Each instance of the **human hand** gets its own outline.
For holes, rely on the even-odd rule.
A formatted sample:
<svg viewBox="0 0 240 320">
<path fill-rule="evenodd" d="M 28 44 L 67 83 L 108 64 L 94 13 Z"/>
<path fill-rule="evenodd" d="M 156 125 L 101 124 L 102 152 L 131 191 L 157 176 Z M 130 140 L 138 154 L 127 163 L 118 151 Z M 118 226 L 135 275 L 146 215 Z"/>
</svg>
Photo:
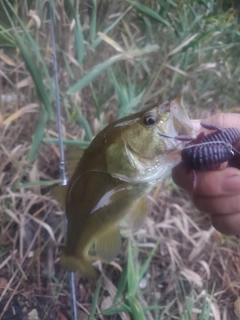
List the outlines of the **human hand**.
<svg viewBox="0 0 240 320">
<path fill-rule="evenodd" d="M 225 162 L 219 169 L 210 171 L 196 172 L 197 179 L 196 188 L 197 189 L 193 190 L 193 173 L 192 171 L 188 173 L 182 163 L 173 169 L 172 174 L 173 181 L 191 194 L 194 204 L 198 209 L 207 213 L 210 215 L 212 221 L 212 225 L 219 231 L 224 234 L 231 235 L 240 235 L 240 155 L 236 153 L 232 160 L 230 160 L 228 166 Z M 240 129 L 240 114 L 218 114 L 203 120 L 204 123 L 213 124 L 221 128 L 230 128 L 232 127 Z M 209 134 L 208 130 L 201 128 L 200 124 L 201 120 L 193 120 L 192 122 L 195 130 L 199 132 L 203 131 Z M 235 147 L 240 152 L 240 140 Z"/>
</svg>

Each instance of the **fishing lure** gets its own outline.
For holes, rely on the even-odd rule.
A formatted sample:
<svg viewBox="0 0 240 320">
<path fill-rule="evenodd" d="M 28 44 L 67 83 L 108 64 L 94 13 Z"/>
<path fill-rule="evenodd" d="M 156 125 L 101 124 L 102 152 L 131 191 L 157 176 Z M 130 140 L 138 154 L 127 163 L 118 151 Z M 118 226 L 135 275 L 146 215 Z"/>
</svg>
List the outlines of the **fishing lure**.
<svg viewBox="0 0 240 320">
<path fill-rule="evenodd" d="M 201 123 L 201 126 L 209 130 L 217 130 L 213 132 L 206 135 L 202 132 L 194 139 L 190 137 L 186 136 L 178 136 L 174 138 L 181 141 L 185 141 L 192 140 L 183 149 L 181 153 L 183 163 L 188 170 L 202 171 L 207 170 L 211 170 L 219 167 L 223 163 L 230 160 L 234 155 L 234 151 L 238 152 L 234 148 L 235 144 L 240 140 L 240 130 L 233 128 L 220 129 L 220 128 L 214 125 L 203 123 Z"/>
<path fill-rule="evenodd" d="M 202 132 L 194 139 L 189 136 L 180 135 L 175 137 L 176 140 L 183 141 L 191 141 L 182 149 L 181 154 L 182 162 L 188 171 L 193 170 L 193 190 L 197 189 L 196 188 L 197 180 L 196 171 L 201 171 L 212 170 L 216 169 L 223 163 L 232 159 L 235 153 L 239 153 L 234 147 L 240 140 L 240 130 L 234 128 L 230 128 L 222 129 L 214 125 L 203 123 L 201 123 L 201 126 L 209 130 L 215 130 L 215 131 L 206 135 Z"/>
</svg>

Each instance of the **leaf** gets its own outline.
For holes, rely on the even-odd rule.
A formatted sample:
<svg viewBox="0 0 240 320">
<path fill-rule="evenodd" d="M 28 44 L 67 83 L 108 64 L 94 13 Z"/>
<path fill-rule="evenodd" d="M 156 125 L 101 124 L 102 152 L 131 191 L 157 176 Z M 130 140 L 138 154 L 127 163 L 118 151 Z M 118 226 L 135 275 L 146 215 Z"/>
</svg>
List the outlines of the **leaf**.
<svg viewBox="0 0 240 320">
<path fill-rule="evenodd" d="M 81 124 L 85 131 L 86 135 L 89 141 L 90 139 L 90 142 L 93 138 L 93 135 L 89 124 L 87 120 L 85 118 L 80 112 L 79 107 L 77 110 L 77 118 L 80 124 Z"/>
<path fill-rule="evenodd" d="M 96 287 L 93 298 L 91 311 L 90 313 L 89 320 L 93 320 L 94 319 L 94 315 L 95 315 L 98 303 L 99 296 L 102 282 L 102 278 L 98 278 L 100 279 L 97 282 Z"/>
<path fill-rule="evenodd" d="M 77 92 L 82 89 L 89 84 L 89 82 L 93 80 L 95 78 L 103 71 L 117 61 L 122 59 L 124 55 L 120 54 L 113 57 L 102 63 L 101 63 L 96 66 L 79 81 L 67 90 L 67 94 L 73 94 Z"/>
<path fill-rule="evenodd" d="M 143 279 L 142 278 L 147 270 L 148 270 L 149 266 L 150 263 L 157 249 L 160 242 L 160 239 L 159 239 L 156 244 L 154 248 L 152 250 L 148 256 L 148 257 L 144 263 L 139 267 L 139 279 Z"/>
<path fill-rule="evenodd" d="M 1 124 L 5 125 L 10 123 L 26 113 L 30 113 L 38 111 L 36 109 L 38 106 L 38 104 L 34 103 L 32 103 L 18 110 L 11 115 L 5 119 L 3 121 L 0 117 L 0 124 Z"/>
<path fill-rule="evenodd" d="M 27 69 L 30 73 L 35 84 L 36 90 L 38 94 L 39 99 L 42 101 L 47 111 L 50 118 L 53 119 L 53 114 L 54 116 L 53 110 L 51 104 L 49 100 L 49 95 L 45 88 L 45 87 L 41 78 L 39 75 L 41 74 L 40 69 L 37 67 L 32 58 L 28 53 L 25 45 L 21 38 L 18 34 L 11 18 L 6 9 L 4 3 L 3 5 L 4 9 L 7 16 L 12 26 L 14 33 L 15 39 L 22 56 L 25 63 Z M 12 7 L 8 4 L 13 13 L 16 15 Z"/>
<path fill-rule="evenodd" d="M 67 90 L 67 94 L 73 94 L 77 92 L 82 89 L 89 84 L 89 82 L 96 78 L 100 73 L 109 67 L 116 62 L 120 60 L 133 58 L 137 56 L 152 52 L 157 50 L 160 48 L 156 45 L 149 45 L 142 49 L 134 49 L 127 52 L 123 54 L 119 54 L 114 56 L 107 60 L 97 65 L 80 80 L 75 84 Z"/>
<path fill-rule="evenodd" d="M 31 50 L 33 50 L 35 54 L 39 61 L 40 61 L 43 72 L 47 79 L 49 88 L 50 88 L 50 100 L 51 100 L 54 94 L 54 90 L 52 80 L 50 76 L 45 62 L 41 54 L 39 46 L 36 43 L 32 37 L 30 33 L 23 23 L 19 17 L 16 13 L 10 2 L 6 2 L 6 3 L 9 7 L 11 11 L 14 15 L 16 19 L 19 23 L 30 45 Z M 8 17 L 9 21 L 11 24 L 14 30 L 14 32 L 17 32 L 14 24 L 13 21 L 9 15 L 3 2 L 2 2 L 5 12 Z"/>
<path fill-rule="evenodd" d="M 16 66 L 16 63 L 12 60 L 14 59 L 12 59 L 8 56 L 2 52 L 0 52 L 0 59 L 2 60 L 7 64 L 14 67 Z"/>
<path fill-rule="evenodd" d="M 40 113 L 40 114 L 37 127 L 34 134 L 32 144 L 30 149 L 28 153 L 28 159 L 30 162 L 34 161 L 36 157 L 36 153 L 39 146 L 43 139 L 44 135 L 45 128 L 49 117 L 48 118 L 48 113 L 43 109 Z"/>
<path fill-rule="evenodd" d="M 104 41 L 114 48 L 115 50 L 120 52 L 124 52 L 124 49 L 115 41 L 108 36 L 101 32 L 98 32 L 98 36 Z"/>
<path fill-rule="evenodd" d="M 97 9 L 97 4 L 96 0 L 92 0 L 92 13 L 90 25 L 90 38 L 92 43 L 95 40 L 96 36 L 96 25 Z"/>
<path fill-rule="evenodd" d="M 137 2 L 128 0 L 126 1 L 131 4 L 139 11 L 146 16 L 155 20 L 160 23 L 164 24 L 165 26 L 170 27 L 170 24 L 159 15 L 159 14 L 148 7 Z"/>
<path fill-rule="evenodd" d="M 61 182 L 60 178 L 55 180 L 41 180 L 32 182 L 24 183 L 20 183 L 16 184 L 15 188 L 18 189 L 22 188 L 26 189 L 24 188 L 41 187 L 50 186 Z"/>
<path fill-rule="evenodd" d="M 189 37 L 178 46 L 167 55 L 170 56 L 178 52 L 183 48 L 186 46 L 192 41 L 199 35 L 199 33 L 195 33 L 195 34 Z"/>
<path fill-rule="evenodd" d="M 86 53 L 85 49 L 83 32 L 82 30 L 82 26 L 80 21 L 78 6 L 77 7 L 75 11 L 75 25 L 74 30 L 75 46 L 77 54 L 79 64 L 81 64 L 83 60 Z M 77 3 L 79 3 L 78 0 Z"/>
<path fill-rule="evenodd" d="M 134 261 L 136 255 L 135 254 L 135 249 L 133 253 L 133 248 L 130 240 L 129 238 L 128 245 L 128 253 L 127 272 L 128 291 L 128 296 L 130 297 L 135 296 L 139 281 L 138 267 L 136 268 Z"/>
<path fill-rule="evenodd" d="M 105 35 L 115 27 L 122 19 L 130 10 L 133 7 L 131 6 L 129 7 L 128 7 L 126 11 L 122 14 L 114 21 L 112 25 L 111 25 L 103 31 L 103 35 L 104 33 Z M 95 49 L 101 42 L 102 40 L 101 38 L 97 38 L 92 44 L 91 49 Z"/>
<path fill-rule="evenodd" d="M 63 140 L 63 143 L 68 146 L 79 146 L 83 148 L 84 148 L 88 147 L 91 142 L 90 141 L 86 141 L 70 140 Z M 58 145 L 59 143 L 59 139 L 55 138 L 44 138 L 42 141 L 46 143 L 53 143 Z"/>
<path fill-rule="evenodd" d="M 135 297 L 129 297 L 128 299 L 129 305 L 131 309 L 131 311 L 130 311 L 132 315 L 134 320 L 146 320 L 142 306 L 138 299 Z"/>
</svg>

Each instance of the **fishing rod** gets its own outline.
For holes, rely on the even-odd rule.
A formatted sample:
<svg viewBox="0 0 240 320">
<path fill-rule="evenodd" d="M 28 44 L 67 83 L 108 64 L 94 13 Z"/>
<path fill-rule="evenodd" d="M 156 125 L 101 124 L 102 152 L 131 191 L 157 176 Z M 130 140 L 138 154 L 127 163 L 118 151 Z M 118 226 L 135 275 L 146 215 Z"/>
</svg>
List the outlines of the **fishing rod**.
<svg viewBox="0 0 240 320">
<path fill-rule="evenodd" d="M 58 136 L 59 148 L 60 156 L 59 167 L 61 178 L 61 185 L 66 185 L 67 181 L 65 165 L 65 157 L 63 143 L 62 125 L 61 120 L 61 113 L 60 96 L 59 92 L 58 73 L 58 67 L 56 51 L 55 28 L 54 5 L 53 0 L 49 0 L 50 19 L 51 35 L 51 41 L 53 61 L 54 85 L 55 83 L 55 105 L 57 117 Z M 71 309 L 72 315 L 72 320 L 77 320 L 77 307 L 75 287 L 74 278 L 74 273 L 69 271 L 68 278 L 70 290 Z M 67 218 L 66 223 L 67 225 Z"/>
</svg>

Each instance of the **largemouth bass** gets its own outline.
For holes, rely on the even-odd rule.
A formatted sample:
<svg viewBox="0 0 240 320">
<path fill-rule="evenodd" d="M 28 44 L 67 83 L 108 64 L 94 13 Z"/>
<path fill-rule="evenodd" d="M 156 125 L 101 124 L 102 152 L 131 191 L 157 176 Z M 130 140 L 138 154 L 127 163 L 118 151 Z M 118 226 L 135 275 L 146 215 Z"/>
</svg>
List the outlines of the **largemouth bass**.
<svg viewBox="0 0 240 320">
<path fill-rule="evenodd" d="M 71 271 L 80 271 L 81 274 L 91 278 L 96 278 L 96 273 L 90 262 L 95 258 L 108 262 L 114 259 L 119 252 L 121 245 L 121 239 L 119 231 L 119 223 L 128 215 L 133 228 L 137 229 L 143 221 L 146 214 L 146 197 L 153 187 L 169 173 L 171 169 L 181 161 L 180 153 L 182 142 L 167 138 L 165 135 L 173 137 L 177 135 L 195 135 L 186 112 L 182 104 L 181 97 L 168 102 L 158 104 L 112 123 L 102 130 L 93 140 L 87 149 L 83 153 L 80 148 L 72 157 L 71 164 L 72 175 L 67 186 L 58 187 L 54 192 L 57 199 L 64 204 L 68 221 L 66 244 L 60 259 L 61 265 Z M 90 254 L 89 250 L 94 251 L 94 255 Z"/>
</svg>

